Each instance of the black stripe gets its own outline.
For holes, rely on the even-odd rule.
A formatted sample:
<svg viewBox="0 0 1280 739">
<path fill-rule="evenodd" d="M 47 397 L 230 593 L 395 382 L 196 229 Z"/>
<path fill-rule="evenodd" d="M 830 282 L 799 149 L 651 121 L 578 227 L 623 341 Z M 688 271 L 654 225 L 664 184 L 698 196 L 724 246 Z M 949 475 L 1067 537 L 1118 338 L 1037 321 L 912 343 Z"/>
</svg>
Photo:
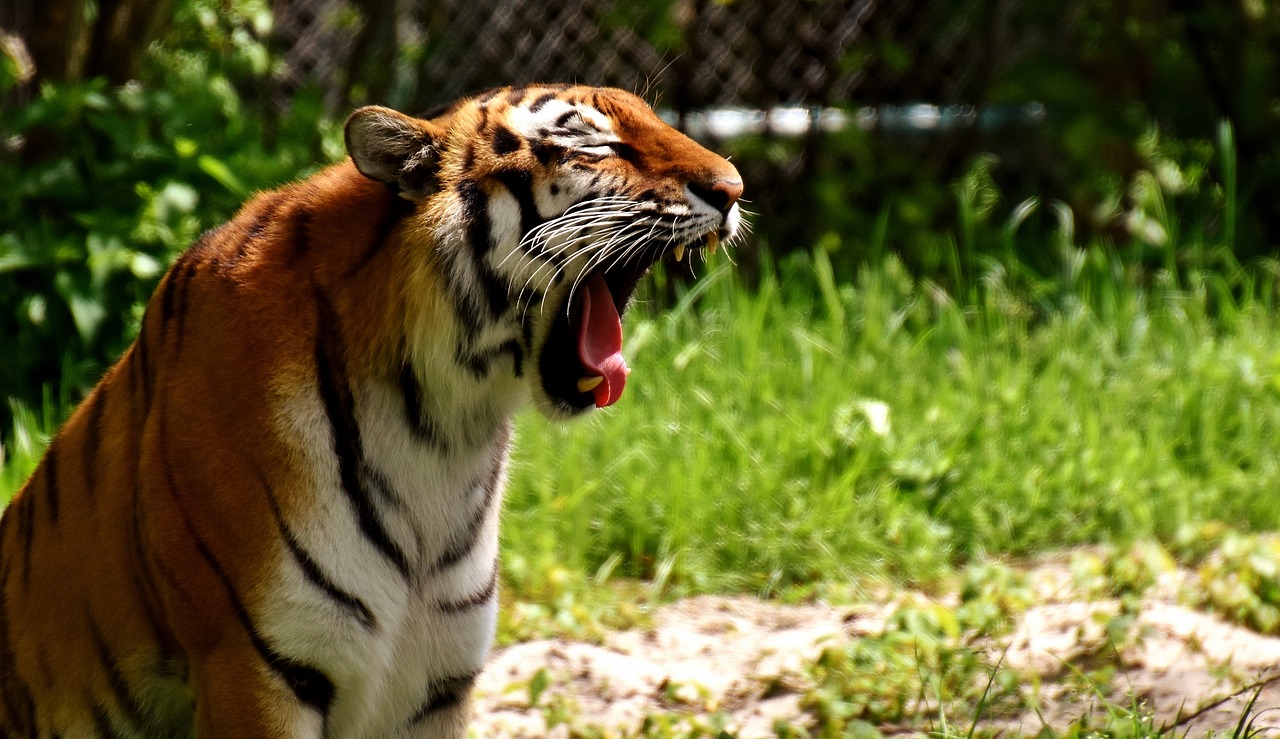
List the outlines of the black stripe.
<svg viewBox="0 0 1280 739">
<path fill-rule="evenodd" d="M 228 260 L 214 256 L 213 261 L 215 269 L 222 270 L 228 267 L 234 267 L 244 260 L 250 245 L 264 237 L 287 197 L 284 193 L 278 192 L 272 194 L 250 221 L 238 243 L 234 254 Z M 215 231 L 211 230 L 204 233 L 192 250 L 197 251 L 203 248 L 204 243 L 210 243 Z"/>
<path fill-rule="evenodd" d="M 147 316 L 151 311 L 147 311 L 144 315 L 139 335 L 136 341 L 137 353 L 136 361 L 138 362 L 141 374 L 142 384 L 142 391 L 141 395 L 143 408 L 143 414 L 144 420 L 149 413 L 153 394 L 153 377 L 148 360 L 148 353 L 146 337 Z"/>
<path fill-rule="evenodd" d="M 105 739 L 126 739 L 122 733 L 118 732 L 110 720 L 106 712 L 105 707 L 100 704 L 95 704 L 93 711 L 93 722 L 99 736 Z"/>
<path fill-rule="evenodd" d="M 193 254 L 188 253 L 190 257 L 187 261 L 181 277 L 177 299 L 177 321 L 175 341 L 175 353 L 180 352 L 185 334 L 185 325 L 188 312 L 188 295 L 192 278 L 196 275 L 199 265 Z"/>
<path fill-rule="evenodd" d="M 240 598 L 229 576 L 205 541 L 197 532 L 179 498 L 177 486 L 172 474 L 172 470 L 166 462 L 162 466 L 170 493 L 179 509 L 180 517 L 189 539 L 194 543 L 200 556 L 221 583 L 236 615 L 254 648 L 262 659 L 290 688 L 300 702 L 320 712 L 325 721 L 334 695 L 334 684 L 320 671 L 279 654 L 263 639 L 250 618 L 248 609 Z"/>
<path fill-rule="evenodd" d="M 98 454 L 101 446 L 103 417 L 106 404 L 106 393 L 107 383 L 102 383 L 92 394 L 88 400 L 89 406 L 87 410 L 87 425 L 82 450 L 82 457 L 86 486 L 86 492 L 91 502 L 96 499 L 98 476 Z"/>
<path fill-rule="evenodd" d="M 491 246 L 490 239 L 491 235 L 488 214 L 488 195 L 475 179 L 464 179 L 457 184 L 455 189 L 463 208 L 463 216 L 467 224 L 468 234 L 473 251 L 479 256 L 486 255 Z"/>
<path fill-rule="evenodd" d="M 515 378 L 521 377 L 523 373 L 523 350 L 518 341 L 512 339 L 493 349 L 475 354 L 467 354 L 462 347 L 458 347 L 455 358 L 456 362 L 470 371 L 477 380 L 484 380 L 488 375 L 492 362 L 505 354 L 510 354 L 512 358 Z"/>
<path fill-rule="evenodd" d="M 143 528 L 141 524 L 139 485 L 133 484 L 131 494 L 131 512 L 129 533 L 135 566 L 131 568 L 135 586 L 138 590 L 146 619 L 158 643 L 164 642 L 167 631 L 163 624 L 163 620 L 156 608 L 156 603 L 160 601 L 159 595 L 151 578 L 148 559 L 143 547 Z"/>
<path fill-rule="evenodd" d="M 276 651 L 263 639 L 248 616 L 248 611 L 237 594 L 228 575 L 210 550 L 208 544 L 196 534 L 189 521 L 183 515 L 183 522 L 204 559 L 222 583 L 248 637 L 259 655 L 289 686 L 298 700 L 326 716 L 333 701 L 334 685 L 321 671 L 293 660 Z"/>
<path fill-rule="evenodd" d="M 403 398 L 407 424 L 416 438 L 435 447 L 443 452 L 447 450 L 448 446 L 433 418 L 422 409 L 422 389 L 410 364 L 406 362 L 402 365 L 399 379 L 400 391 Z"/>
<path fill-rule="evenodd" d="M 486 195 L 475 180 L 463 180 L 455 188 L 464 210 L 464 219 L 468 224 L 468 234 L 473 253 L 477 255 L 474 267 L 469 268 L 459 263 L 454 267 L 469 272 L 481 272 L 483 261 L 483 256 L 489 249 L 489 228 Z M 463 287 L 450 269 L 446 277 L 451 283 L 447 292 L 452 297 L 457 315 L 471 337 L 479 333 L 485 320 L 482 314 L 484 306 L 478 304 L 478 296 Z"/>
<path fill-rule="evenodd" d="M 549 263 L 556 268 L 552 281 L 552 285 L 558 285 L 562 283 L 567 275 L 563 268 L 568 261 L 574 255 L 561 253 L 551 249 L 545 244 L 537 240 L 526 242 L 522 241 L 520 245 L 526 254 L 532 258 Z M 526 288 L 526 292 L 531 292 L 540 297 L 540 292 L 533 288 Z M 584 232 L 584 228 L 575 229 L 575 234 L 580 234 Z"/>
<path fill-rule="evenodd" d="M 176 302 L 176 295 L 178 284 L 178 277 L 184 265 L 185 253 L 178 258 L 165 277 L 161 292 L 162 323 L 167 323 L 173 319 Z"/>
<path fill-rule="evenodd" d="M 557 97 L 557 92 L 545 92 L 538 96 L 527 106 L 529 111 L 535 113 L 539 111 L 544 105 Z"/>
<path fill-rule="evenodd" d="M 497 588 L 499 567 L 496 560 L 494 561 L 490 577 L 485 586 L 475 594 L 459 601 L 444 601 L 437 604 L 437 608 L 442 612 L 448 614 L 454 614 L 488 604 L 493 598 Z"/>
<path fill-rule="evenodd" d="M 576 109 L 571 109 L 563 113 L 555 119 L 554 126 L 557 128 L 565 128 L 565 127 L 569 121 L 575 118 L 581 118 L 580 112 Z"/>
<path fill-rule="evenodd" d="M 291 237 L 288 241 L 292 247 L 290 258 L 290 265 L 296 265 L 298 261 L 310 251 L 310 227 L 313 217 L 312 211 L 307 206 L 298 206 L 291 213 L 292 222 Z"/>
<path fill-rule="evenodd" d="M 129 374 L 129 390 L 136 399 L 145 398 L 145 388 L 139 353 L 139 349 L 141 342 L 141 336 L 139 335 L 127 353 L 127 367 Z M 145 421 L 145 416 L 140 417 L 141 403 L 130 402 L 130 421 L 129 430 L 137 434 L 136 438 L 141 436 L 142 421 Z"/>
<path fill-rule="evenodd" d="M 29 688 L 18 674 L 15 655 L 12 650 L 7 591 L 10 569 L 6 560 L 0 579 L 0 699 L 3 703 L 8 718 L 17 723 L 17 733 L 30 733 L 34 724 L 34 705 Z M 9 516 L 0 517 L 0 541 L 5 537 Z"/>
<path fill-rule="evenodd" d="M 522 143 L 521 139 L 517 136 L 507 127 L 499 124 L 494 127 L 492 142 L 492 146 L 495 153 L 500 156 L 504 156 L 517 151 L 521 148 Z"/>
<path fill-rule="evenodd" d="M 466 335 L 473 338 L 480 333 L 484 323 L 486 307 L 480 303 L 479 297 L 464 289 L 457 275 L 451 269 L 446 272 L 445 278 L 448 283 L 446 291 L 452 299 L 456 316 L 464 328 Z"/>
<path fill-rule="evenodd" d="M 507 95 L 507 101 L 510 106 L 519 106 L 528 94 L 528 89 L 525 87 L 518 87 L 511 90 Z"/>
<path fill-rule="evenodd" d="M 56 438 L 50 445 L 43 460 L 44 472 L 44 483 L 46 496 L 49 506 L 50 519 L 53 524 L 57 523 L 60 510 L 60 494 L 58 474 L 58 458 L 59 446 Z"/>
<path fill-rule="evenodd" d="M 359 427 L 354 414 L 354 399 L 346 380 L 343 347 L 337 315 L 327 297 L 317 289 L 316 296 L 318 320 L 315 354 L 319 391 L 329 423 L 342 486 L 355 511 L 361 532 L 380 553 L 389 560 L 402 575 L 407 577 L 410 569 L 407 555 L 391 538 L 360 479 L 360 472 L 363 455 Z"/>
<path fill-rule="evenodd" d="M 227 265 L 218 251 L 214 246 L 219 233 L 226 229 L 225 225 L 204 231 L 188 248 L 182 257 L 191 262 L 199 261 L 211 264 L 217 270 Z"/>
<path fill-rule="evenodd" d="M 183 600 L 189 604 L 195 604 L 195 599 L 182 581 L 165 562 L 163 559 L 156 559 L 154 566 L 161 578 L 165 581 L 169 588 Z"/>
<path fill-rule="evenodd" d="M 368 630 L 376 630 L 376 620 L 369 607 L 357 597 L 339 587 L 321 570 L 316 562 L 301 544 L 285 520 L 274 491 L 267 481 L 259 474 L 260 481 L 263 485 L 279 531 L 296 563 L 310 582 L 340 606 L 352 612 L 356 618 Z"/>
<path fill-rule="evenodd" d="M 431 714 L 460 704 L 471 689 L 479 673 L 475 672 L 464 676 L 441 679 L 435 682 L 429 687 L 428 696 L 408 721 L 406 728 L 411 728 L 416 724 L 424 720 Z"/>
<path fill-rule="evenodd" d="M 483 286 L 492 318 L 496 319 L 508 308 L 510 300 L 507 289 L 485 264 L 485 257 L 491 248 L 491 232 L 488 208 L 488 196 L 475 180 L 468 179 L 461 182 L 455 187 L 464 209 L 464 218 L 467 223 L 467 231 L 475 261 L 476 274 Z"/>
<path fill-rule="evenodd" d="M 403 509 L 405 505 L 404 500 L 398 495 L 385 475 L 371 467 L 366 461 L 362 461 L 361 468 L 361 479 L 368 489 L 377 496 L 380 502 L 397 509 Z"/>
<path fill-rule="evenodd" d="M 167 327 L 176 317 L 178 324 L 176 330 L 176 348 L 180 350 L 187 306 L 187 295 L 188 285 L 197 268 L 193 254 L 189 251 L 180 255 L 168 272 L 160 289 L 161 295 L 161 320 L 162 332 L 167 331 Z M 143 340 L 146 332 L 147 317 L 145 313 L 138 341 L 144 356 L 144 385 L 149 386 L 149 368 L 145 360 L 146 348 Z M 147 400 L 149 405 L 150 395 L 148 391 Z"/>
<path fill-rule="evenodd" d="M 501 345 L 497 350 L 498 353 L 510 353 L 513 361 L 513 369 L 515 377 L 519 378 L 523 376 L 523 365 L 524 353 L 520 344 L 515 340 L 511 340 Z"/>
<path fill-rule="evenodd" d="M 598 163 L 606 159 L 608 155 L 585 152 L 586 151 L 572 151 L 567 154 L 567 159 L 574 161 L 584 161 L 593 164 Z"/>
<path fill-rule="evenodd" d="M 387 211 L 382 217 L 368 247 L 357 263 L 348 271 L 347 276 L 351 276 L 360 270 L 375 258 L 387 244 L 392 231 L 406 217 L 413 212 L 414 205 L 411 201 L 398 197 L 394 197 Z"/>
<path fill-rule="evenodd" d="M 484 483 L 476 483 L 485 485 L 482 499 L 468 523 L 465 537 L 452 543 L 428 569 L 428 574 L 437 573 L 456 564 L 466 557 L 477 545 L 481 530 L 497 497 L 502 468 L 502 459 L 500 456 L 495 462 Z M 498 444 L 503 454 L 505 450 L 510 433 L 509 426 L 503 433 L 503 437 Z"/>
<path fill-rule="evenodd" d="M 534 324 L 531 319 L 530 321 L 526 313 L 522 322 L 522 332 L 524 340 L 524 346 L 533 347 L 533 342 Z"/>
<path fill-rule="evenodd" d="M 521 222 L 520 231 L 521 237 L 546 221 L 541 216 L 535 201 L 532 190 L 532 174 L 526 170 L 503 170 L 494 175 L 515 198 L 519 204 L 521 213 Z"/>
<path fill-rule="evenodd" d="M 188 305 L 188 294 L 190 283 L 199 268 L 197 256 L 193 251 L 189 250 L 181 255 L 170 270 L 162 290 L 162 317 L 164 325 L 176 320 L 176 350 L 181 348 Z"/>
<path fill-rule="evenodd" d="M 35 704 L 33 694 L 29 684 L 19 676 L 16 680 L 17 684 L 16 689 L 22 701 L 22 714 L 21 723 L 29 728 L 29 734 L 36 735 L 37 723 Z"/>
<path fill-rule="evenodd" d="M 281 207 L 287 196 L 285 193 L 275 193 L 254 218 L 246 230 L 246 237 L 240 244 L 237 256 L 242 256 L 249 241 L 260 239 L 264 236 L 270 223 L 275 220 Z"/>
<path fill-rule="evenodd" d="M 487 377 L 489 370 L 489 358 L 487 353 L 475 354 L 467 354 L 463 346 L 457 346 L 455 353 L 455 362 L 461 366 L 469 370 L 477 380 L 483 380 Z"/>
<path fill-rule="evenodd" d="M 554 159 L 560 159 L 565 155 L 566 149 L 559 145 L 544 140 L 530 141 L 532 151 L 540 163 L 544 165 L 548 164 Z"/>
<path fill-rule="evenodd" d="M 90 636 L 96 655 L 105 671 L 108 685 L 112 693 L 117 707 L 128 723 L 135 734 L 140 733 L 146 723 L 141 706 L 130 692 L 124 675 L 91 614 L 87 614 Z"/>
</svg>

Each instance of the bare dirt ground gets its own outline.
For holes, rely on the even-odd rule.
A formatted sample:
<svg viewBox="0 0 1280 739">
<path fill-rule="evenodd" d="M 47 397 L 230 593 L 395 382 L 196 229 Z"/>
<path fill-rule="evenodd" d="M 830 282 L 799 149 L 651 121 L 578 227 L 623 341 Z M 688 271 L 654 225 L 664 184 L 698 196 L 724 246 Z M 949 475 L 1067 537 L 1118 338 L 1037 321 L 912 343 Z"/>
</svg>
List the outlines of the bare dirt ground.
<svg viewBox="0 0 1280 739">
<path fill-rule="evenodd" d="M 518 644 L 496 653 L 478 682 L 475 732 L 482 737 L 543 737 L 569 734 L 562 724 L 549 732 L 546 717 L 562 709 L 574 717 L 575 726 L 591 725 L 623 737 L 639 732 L 647 714 L 670 712 L 730 715 L 728 730 L 739 738 L 773 736 L 774 720 L 784 719 L 799 727 L 812 723 L 799 704 L 807 679 L 804 667 L 830 645 L 880 633 L 893 604 L 857 606 L 779 605 L 745 597 L 698 596 L 659 608 L 650 629 L 611 633 L 601 645 L 553 639 Z M 1147 593 L 1126 645 L 1111 655 L 1118 665 L 1107 702 L 1128 706 L 1137 702 L 1154 713 L 1157 727 L 1179 716 L 1199 715 L 1179 727 L 1178 735 L 1198 736 L 1234 728 L 1252 690 L 1229 699 L 1245 686 L 1267 680 L 1280 670 L 1280 639 L 1260 635 L 1178 604 L 1176 575 Z M 1108 649 L 1104 621 L 1120 607 L 1116 601 L 1080 599 L 1062 566 L 1046 565 L 1034 572 L 1039 604 L 1026 611 L 1013 635 L 991 646 L 1023 679 L 1022 691 L 1035 697 L 1040 711 L 986 726 L 1013 735 L 1034 735 L 1046 724 L 1060 730 L 1083 715 L 1105 709 L 1101 697 L 1071 680 L 1075 667 Z M 1255 705 L 1255 728 L 1265 729 L 1264 735 L 1280 735 L 1280 682 L 1263 687 Z M 535 708 L 530 706 L 529 683 L 542 668 L 550 679 Z"/>
</svg>

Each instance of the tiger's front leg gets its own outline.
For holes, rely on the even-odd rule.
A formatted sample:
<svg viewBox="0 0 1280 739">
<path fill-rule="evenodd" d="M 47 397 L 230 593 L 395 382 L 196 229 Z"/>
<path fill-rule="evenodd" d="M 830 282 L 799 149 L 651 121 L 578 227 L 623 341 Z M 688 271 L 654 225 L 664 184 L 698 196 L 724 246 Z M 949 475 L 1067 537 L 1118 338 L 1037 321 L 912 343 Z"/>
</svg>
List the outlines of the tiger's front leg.
<svg viewBox="0 0 1280 739">
<path fill-rule="evenodd" d="M 195 735 L 197 739 L 229 737 L 284 739 L 327 737 L 325 709 L 332 694 L 332 686 L 315 681 L 315 675 L 299 675 L 294 685 L 286 684 L 286 677 L 264 661 L 249 644 L 228 644 L 203 657 L 192 665 L 191 683 L 195 694 Z"/>
<path fill-rule="evenodd" d="M 472 704 L 470 692 L 447 700 L 449 704 L 432 706 L 424 713 L 412 717 L 403 734 L 406 739 L 463 739 L 466 735 L 469 722 L 472 716 Z"/>
</svg>

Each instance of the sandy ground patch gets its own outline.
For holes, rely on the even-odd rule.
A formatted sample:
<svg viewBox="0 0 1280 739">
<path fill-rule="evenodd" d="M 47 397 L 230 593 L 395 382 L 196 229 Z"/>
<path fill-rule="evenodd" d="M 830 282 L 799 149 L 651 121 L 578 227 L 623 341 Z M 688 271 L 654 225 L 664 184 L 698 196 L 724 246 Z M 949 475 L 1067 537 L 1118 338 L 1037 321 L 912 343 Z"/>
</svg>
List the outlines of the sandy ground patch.
<svg viewBox="0 0 1280 739">
<path fill-rule="evenodd" d="M 804 666 L 832 644 L 880 633 L 893 606 L 884 604 L 849 607 L 779 605 L 745 597 L 698 596 L 659 608 L 651 629 L 611 633 L 601 645 L 555 639 L 519 644 L 497 652 L 478 682 L 474 732 L 481 737 L 542 737 L 568 734 L 563 725 L 549 732 L 546 717 L 560 709 L 575 717 L 576 725 L 593 725 L 625 737 L 639 731 L 647 715 L 666 711 L 705 714 L 721 712 L 730 716 L 729 730 L 740 738 L 773 736 L 774 721 L 780 718 L 802 726 L 811 721 L 800 708 L 800 695 L 808 684 Z M 1222 700 L 1246 685 L 1269 678 L 1280 667 L 1280 639 L 1263 636 L 1178 604 L 1172 584 L 1149 593 L 1122 652 L 1109 700 L 1127 704 L 1131 698 L 1153 711 L 1159 724 L 1200 711 L 1197 718 L 1181 727 L 1193 736 L 1234 727 L 1247 697 Z M 1041 711 L 991 726 L 1022 734 L 1036 734 L 1043 722 L 1060 729 L 1089 711 L 1102 710 L 1100 698 L 1071 681 L 1072 667 L 1107 649 L 1104 618 L 1119 609 L 1117 602 L 1080 600 L 1065 583 L 1060 567 L 1036 573 L 1043 602 L 1026 611 L 1012 636 L 989 648 L 1003 651 L 1005 663 L 1027 678 L 1024 690 L 1037 698 Z M 1265 686 L 1255 706 L 1264 711 L 1255 724 L 1280 736 L 1280 683 Z M 529 683 L 542 668 L 550 679 L 535 708 L 530 706 Z"/>
</svg>

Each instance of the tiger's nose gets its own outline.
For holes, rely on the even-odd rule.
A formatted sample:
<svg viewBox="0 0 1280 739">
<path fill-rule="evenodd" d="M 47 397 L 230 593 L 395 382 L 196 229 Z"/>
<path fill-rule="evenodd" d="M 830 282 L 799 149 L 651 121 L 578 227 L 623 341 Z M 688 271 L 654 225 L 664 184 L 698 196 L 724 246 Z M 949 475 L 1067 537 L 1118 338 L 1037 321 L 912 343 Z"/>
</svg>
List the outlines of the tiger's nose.
<svg viewBox="0 0 1280 739">
<path fill-rule="evenodd" d="M 743 183 L 739 180 L 720 179 L 716 181 L 709 187 L 694 183 L 689 183 L 689 188 L 695 196 L 711 205 L 722 213 L 727 213 L 743 192 Z"/>
</svg>

